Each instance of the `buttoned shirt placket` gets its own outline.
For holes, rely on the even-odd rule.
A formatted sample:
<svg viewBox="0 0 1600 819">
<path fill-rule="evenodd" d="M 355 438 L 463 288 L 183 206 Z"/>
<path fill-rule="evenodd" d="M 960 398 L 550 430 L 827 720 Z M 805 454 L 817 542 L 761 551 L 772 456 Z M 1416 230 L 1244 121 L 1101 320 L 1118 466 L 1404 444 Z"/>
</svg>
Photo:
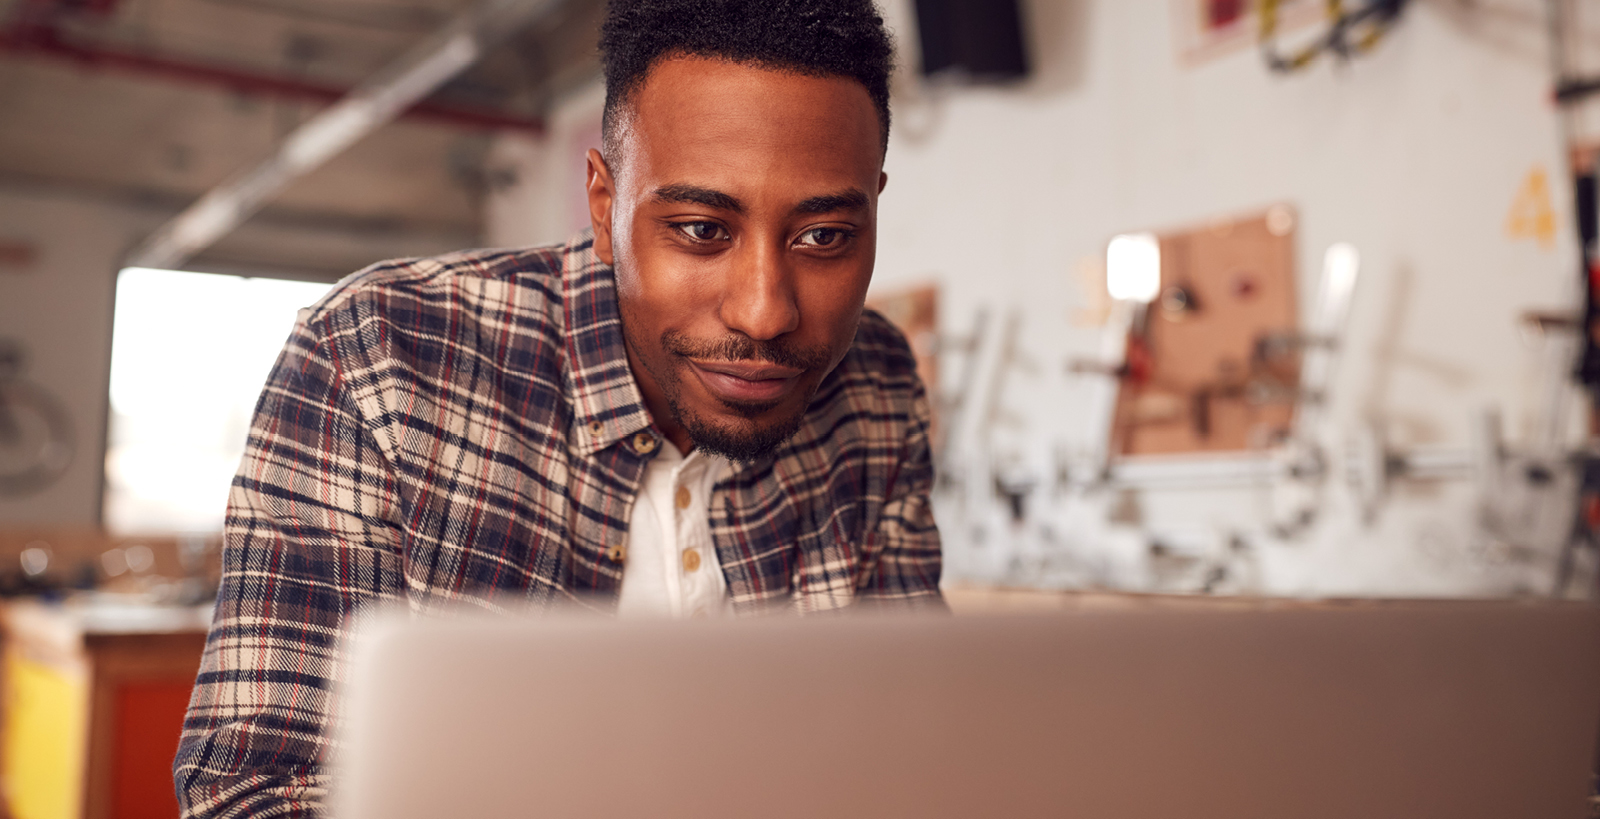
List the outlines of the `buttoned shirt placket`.
<svg viewBox="0 0 1600 819">
<path fill-rule="evenodd" d="M 694 617 L 720 614 L 726 609 L 727 587 L 710 534 L 708 498 L 726 460 L 694 449 L 685 457 L 668 443 L 646 469 L 630 520 L 627 554 L 619 597 L 619 613 L 625 616 L 642 615 Z"/>
</svg>

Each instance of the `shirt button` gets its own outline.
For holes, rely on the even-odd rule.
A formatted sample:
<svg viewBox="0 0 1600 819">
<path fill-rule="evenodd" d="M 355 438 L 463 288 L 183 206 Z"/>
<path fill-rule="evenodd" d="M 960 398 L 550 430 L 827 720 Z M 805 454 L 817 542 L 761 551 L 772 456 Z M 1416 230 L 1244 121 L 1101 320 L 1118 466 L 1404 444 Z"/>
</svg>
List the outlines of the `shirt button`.
<svg viewBox="0 0 1600 819">
<path fill-rule="evenodd" d="M 698 550 L 692 548 L 684 551 L 682 558 L 684 570 L 690 573 L 697 571 L 701 564 L 701 557 Z"/>
<path fill-rule="evenodd" d="M 623 564 L 626 558 L 626 547 L 621 545 L 614 545 L 607 550 L 606 555 L 607 559 L 616 564 Z"/>
<path fill-rule="evenodd" d="M 687 509 L 691 501 L 691 495 L 690 490 L 686 487 L 680 487 L 677 491 L 675 500 L 678 509 Z"/>
<path fill-rule="evenodd" d="M 633 447 L 636 452 L 641 455 L 646 455 L 654 451 L 657 446 L 657 442 L 654 436 L 645 432 L 638 432 L 633 439 Z"/>
<path fill-rule="evenodd" d="M 597 438 L 601 436 L 604 430 L 604 423 L 598 422 L 592 422 L 589 426 L 589 431 L 592 436 Z"/>
</svg>

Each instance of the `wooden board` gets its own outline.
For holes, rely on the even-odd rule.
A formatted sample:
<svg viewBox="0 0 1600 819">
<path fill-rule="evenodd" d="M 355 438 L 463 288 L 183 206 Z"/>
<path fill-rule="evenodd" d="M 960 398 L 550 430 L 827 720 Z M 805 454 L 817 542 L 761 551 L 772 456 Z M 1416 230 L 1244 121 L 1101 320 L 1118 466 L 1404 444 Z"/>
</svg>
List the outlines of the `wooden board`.
<svg viewBox="0 0 1600 819">
<path fill-rule="evenodd" d="M 905 335 L 912 349 L 918 373 L 926 389 L 933 418 L 930 436 L 933 441 L 939 441 L 938 396 L 939 385 L 936 346 L 938 327 L 938 289 L 936 285 L 926 285 L 907 289 L 873 294 L 866 300 L 866 306 L 879 312 Z"/>
<path fill-rule="evenodd" d="M 1174 34 L 1181 63 L 1188 68 L 1235 53 L 1257 47 L 1260 24 L 1256 3 L 1251 0 L 1171 0 Z M 1278 29 L 1297 43 L 1305 37 L 1304 30 L 1324 22 L 1327 15 L 1325 2 L 1317 0 L 1281 0 L 1278 12 Z"/>
<path fill-rule="evenodd" d="M 1282 205 L 1266 212 L 1193 229 L 1159 234 L 1161 257 L 1161 295 L 1148 308 L 1142 325 L 1129 336 L 1131 374 L 1122 377 L 1117 399 L 1112 451 L 1125 455 L 1225 452 L 1265 448 L 1281 441 L 1290 431 L 1299 376 L 1298 326 L 1293 259 L 1294 213 Z M 1190 309 L 1176 309 L 1175 289 L 1190 294 Z"/>
</svg>

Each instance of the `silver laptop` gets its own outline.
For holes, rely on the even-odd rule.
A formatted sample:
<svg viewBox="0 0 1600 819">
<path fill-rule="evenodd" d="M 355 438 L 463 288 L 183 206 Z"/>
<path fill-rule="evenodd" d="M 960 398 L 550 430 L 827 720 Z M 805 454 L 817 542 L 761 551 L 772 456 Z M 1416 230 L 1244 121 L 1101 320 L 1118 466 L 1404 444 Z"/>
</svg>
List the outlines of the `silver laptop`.
<svg viewBox="0 0 1600 819">
<path fill-rule="evenodd" d="M 413 817 L 964 817 L 1407 818 L 1568 819 L 1585 816 L 1600 725 L 1600 610 L 1577 606 L 1422 604 L 1405 606 L 1239 611 L 1108 611 L 1026 615 L 910 618 L 881 616 L 680 623 L 571 620 L 444 620 L 388 625 L 363 643 L 353 678 L 335 806 L 341 819 Z"/>
</svg>

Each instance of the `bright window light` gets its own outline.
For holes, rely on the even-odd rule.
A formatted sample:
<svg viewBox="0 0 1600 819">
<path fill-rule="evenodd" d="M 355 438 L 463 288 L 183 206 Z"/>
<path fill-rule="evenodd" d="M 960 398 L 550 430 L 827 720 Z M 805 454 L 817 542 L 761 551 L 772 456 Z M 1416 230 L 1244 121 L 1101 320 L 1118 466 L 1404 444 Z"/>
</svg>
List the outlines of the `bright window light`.
<svg viewBox="0 0 1600 819">
<path fill-rule="evenodd" d="M 168 532 L 210 533 L 221 529 L 231 479 L 237 469 L 256 402 L 266 378 L 295 321 L 298 309 L 312 304 L 329 290 L 328 284 L 127 267 L 119 275 L 116 294 L 110 387 L 110 413 L 106 462 L 105 524 L 120 534 Z"/>
<path fill-rule="evenodd" d="M 1111 240 L 1107 249 L 1107 287 L 1111 298 L 1148 304 L 1157 296 L 1160 286 L 1160 251 L 1157 236 L 1148 233 L 1118 235 Z"/>
</svg>

